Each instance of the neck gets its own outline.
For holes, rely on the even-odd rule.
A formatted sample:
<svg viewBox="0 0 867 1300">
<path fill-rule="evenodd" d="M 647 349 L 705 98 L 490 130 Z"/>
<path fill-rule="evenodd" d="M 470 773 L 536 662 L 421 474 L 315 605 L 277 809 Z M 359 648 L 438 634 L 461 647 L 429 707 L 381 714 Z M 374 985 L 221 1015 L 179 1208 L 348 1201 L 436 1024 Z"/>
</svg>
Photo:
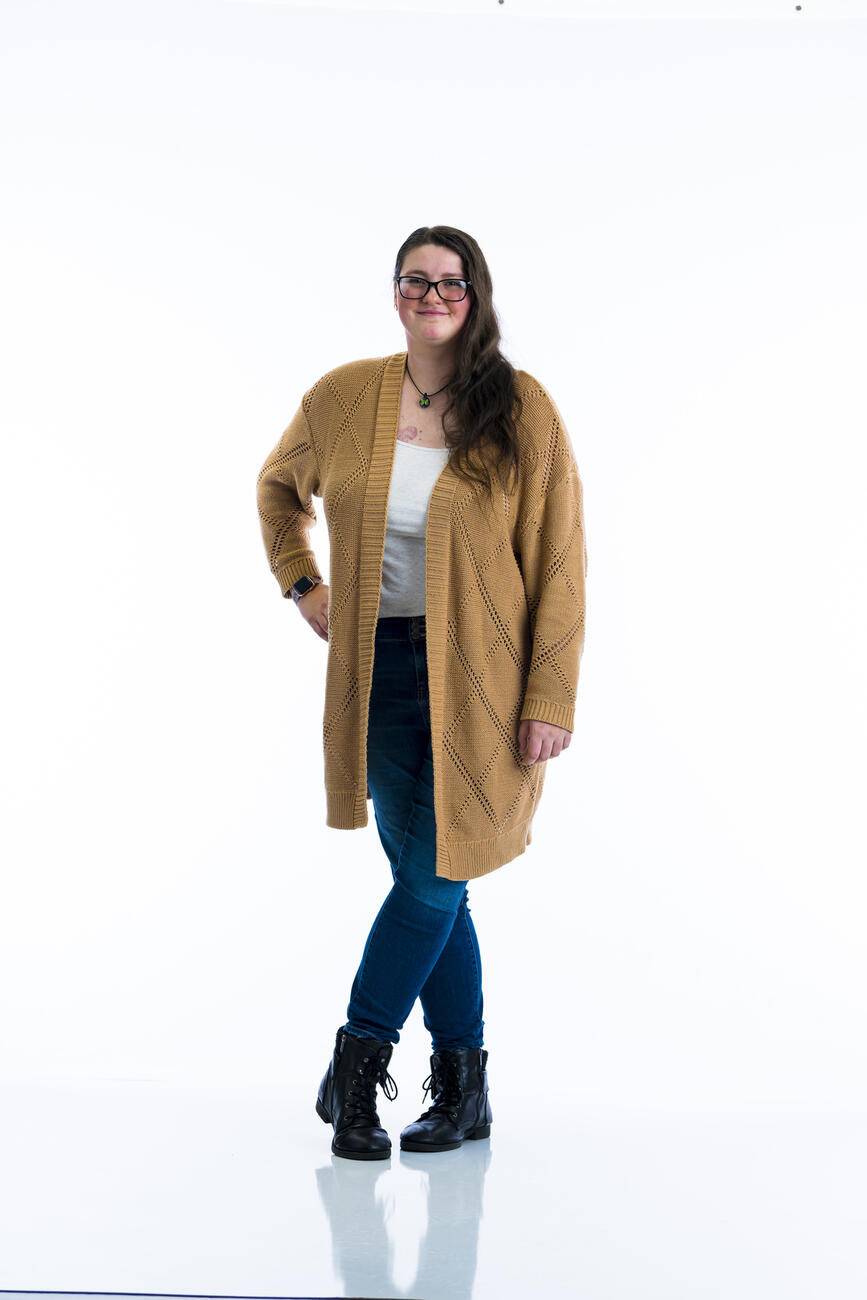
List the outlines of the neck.
<svg viewBox="0 0 867 1300">
<path fill-rule="evenodd" d="M 413 340 L 407 340 L 407 364 L 416 385 L 424 392 L 431 393 L 438 392 L 454 377 L 456 360 L 453 348 L 446 352 L 441 348 L 427 348 L 420 346 Z"/>
</svg>

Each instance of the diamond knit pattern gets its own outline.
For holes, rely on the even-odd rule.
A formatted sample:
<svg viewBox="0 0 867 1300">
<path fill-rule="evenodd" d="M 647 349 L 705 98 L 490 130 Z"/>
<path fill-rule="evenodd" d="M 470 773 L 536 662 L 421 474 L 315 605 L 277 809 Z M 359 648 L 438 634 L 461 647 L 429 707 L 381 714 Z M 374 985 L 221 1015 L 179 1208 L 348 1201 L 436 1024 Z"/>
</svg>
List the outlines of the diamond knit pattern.
<svg viewBox="0 0 867 1300">
<path fill-rule="evenodd" d="M 437 836 L 437 873 L 455 880 L 481 876 L 515 858 L 531 843 L 531 823 L 541 795 L 546 765 L 521 763 L 517 728 L 522 718 L 535 718 L 572 730 L 584 638 L 587 561 L 582 485 L 570 438 L 550 395 L 533 376 L 519 369 L 516 376 L 524 407 L 519 421 L 520 463 L 518 481 L 509 494 L 497 488 L 493 502 L 446 464 L 431 493 L 426 532 L 426 623 Z M 366 773 L 367 723 L 388 500 L 406 356 L 403 352 L 349 363 L 326 373 L 305 393 L 295 415 L 263 465 L 257 481 L 258 512 L 269 566 L 284 596 L 303 573 L 319 574 L 329 582 L 329 633 L 323 725 L 326 825 L 349 830 L 368 825 Z M 321 572 L 309 538 L 318 516 L 312 498 L 321 498 L 330 541 L 330 574 Z"/>
</svg>

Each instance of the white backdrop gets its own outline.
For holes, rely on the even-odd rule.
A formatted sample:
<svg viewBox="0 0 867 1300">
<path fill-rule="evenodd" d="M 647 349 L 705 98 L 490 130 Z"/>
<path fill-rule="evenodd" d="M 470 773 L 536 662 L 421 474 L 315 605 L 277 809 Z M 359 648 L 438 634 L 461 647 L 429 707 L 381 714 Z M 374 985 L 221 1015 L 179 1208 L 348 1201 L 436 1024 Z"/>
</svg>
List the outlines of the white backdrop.
<svg viewBox="0 0 867 1300">
<path fill-rule="evenodd" d="M 573 744 L 550 765 L 531 848 L 469 890 L 485 963 L 486 1039 L 500 1078 L 539 1074 L 587 1107 L 604 1098 L 856 1106 L 864 1088 L 864 591 L 865 121 L 867 29 L 852 6 L 769 4 L 676 8 L 549 6 L 313 6 L 173 0 L 171 4 L 5 2 L 2 13 L 2 239 L 3 864 L 0 975 L 2 1075 L 10 1080 L 271 1081 L 305 1107 L 327 1061 L 367 930 L 391 881 L 374 825 L 349 833 L 325 828 L 321 726 L 326 651 L 269 575 L 254 502 L 257 472 L 309 386 L 335 364 L 405 348 L 390 298 L 394 254 L 419 224 L 452 223 L 477 237 L 491 265 L 506 355 L 546 384 L 566 420 L 584 482 L 589 565 L 587 631 Z M 397 1052 L 421 1068 L 428 1046 L 417 1007 Z M 327 567 L 328 539 L 321 509 L 313 545 Z M 331 269 L 353 277 L 350 293 L 329 291 Z"/>
</svg>

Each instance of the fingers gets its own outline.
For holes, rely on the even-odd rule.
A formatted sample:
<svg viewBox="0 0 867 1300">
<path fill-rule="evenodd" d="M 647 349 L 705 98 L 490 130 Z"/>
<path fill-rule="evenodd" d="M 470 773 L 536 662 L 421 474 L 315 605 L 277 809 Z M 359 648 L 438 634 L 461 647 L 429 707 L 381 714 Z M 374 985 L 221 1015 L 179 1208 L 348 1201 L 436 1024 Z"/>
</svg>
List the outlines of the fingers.
<svg viewBox="0 0 867 1300">
<path fill-rule="evenodd" d="M 527 720 L 519 725 L 519 745 L 522 764 L 528 766 L 538 762 L 545 762 L 560 755 L 563 750 L 567 748 L 571 740 L 571 733 L 565 729 L 533 720 Z"/>
</svg>

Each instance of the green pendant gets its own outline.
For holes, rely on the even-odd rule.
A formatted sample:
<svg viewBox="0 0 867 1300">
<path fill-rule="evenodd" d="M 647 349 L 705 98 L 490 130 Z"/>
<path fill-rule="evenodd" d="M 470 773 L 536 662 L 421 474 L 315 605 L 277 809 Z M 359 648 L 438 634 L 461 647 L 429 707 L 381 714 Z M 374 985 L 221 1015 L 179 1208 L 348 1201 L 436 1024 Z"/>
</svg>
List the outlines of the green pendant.
<svg viewBox="0 0 867 1300">
<path fill-rule="evenodd" d="M 419 407 L 430 407 L 430 398 L 425 394 L 419 401 Z"/>
</svg>

